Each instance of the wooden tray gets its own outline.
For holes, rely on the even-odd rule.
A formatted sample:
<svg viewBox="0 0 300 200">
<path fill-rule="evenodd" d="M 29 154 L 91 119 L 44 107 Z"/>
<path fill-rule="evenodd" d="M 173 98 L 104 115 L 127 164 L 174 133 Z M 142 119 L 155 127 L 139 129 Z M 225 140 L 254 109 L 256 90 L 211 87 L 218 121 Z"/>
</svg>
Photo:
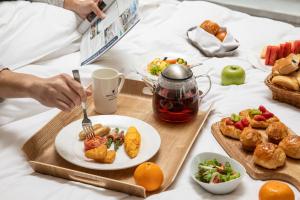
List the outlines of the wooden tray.
<svg viewBox="0 0 300 200">
<path fill-rule="evenodd" d="M 76 108 L 70 113 L 61 112 L 24 144 L 23 149 L 31 165 L 34 170 L 41 173 L 76 181 L 101 187 L 119 191 L 138 196 L 145 197 L 155 193 L 147 193 L 143 187 L 136 185 L 133 176 L 135 168 L 113 171 L 106 171 L 92 170 L 73 165 L 59 156 L 55 150 L 54 143 L 55 138 L 62 128 L 73 121 L 82 118 L 81 108 Z M 160 189 L 156 193 L 166 190 L 172 184 L 186 157 L 194 141 L 197 137 L 210 112 L 210 108 L 205 112 L 199 111 L 198 115 L 195 119 L 188 123 L 172 124 L 156 120 L 153 115 L 152 108 L 152 96 L 143 93 L 145 86 L 143 82 L 130 80 L 126 80 L 121 93 L 118 98 L 118 110 L 115 114 L 124 115 L 140 119 L 150 124 L 157 129 L 161 137 L 161 146 L 159 152 L 150 160 L 160 165 L 164 173 L 164 182 Z M 94 107 L 91 96 L 88 100 L 88 111 L 89 115 L 97 115 L 94 111 Z"/>
<path fill-rule="evenodd" d="M 212 133 L 218 142 L 229 155 L 233 158 L 240 162 L 245 168 L 247 172 L 252 178 L 262 180 L 268 180 L 273 179 L 282 180 L 288 182 L 292 184 L 300 191 L 300 160 L 292 159 L 287 157 L 286 163 L 283 167 L 273 170 L 263 168 L 254 164 L 253 157 L 253 153 L 244 151 L 242 148 L 241 142 L 239 140 L 235 140 L 224 136 L 221 132 L 219 128 L 219 122 L 212 125 Z"/>
</svg>

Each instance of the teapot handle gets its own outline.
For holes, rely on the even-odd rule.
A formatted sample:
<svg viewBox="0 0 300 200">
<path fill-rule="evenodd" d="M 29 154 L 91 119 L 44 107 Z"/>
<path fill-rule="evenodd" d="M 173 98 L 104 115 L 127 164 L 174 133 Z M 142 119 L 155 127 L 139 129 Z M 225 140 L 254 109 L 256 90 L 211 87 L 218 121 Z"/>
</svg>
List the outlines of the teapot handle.
<svg viewBox="0 0 300 200">
<path fill-rule="evenodd" d="M 211 90 L 212 84 L 210 76 L 206 74 L 202 74 L 202 75 L 195 76 L 195 80 L 196 79 L 203 77 L 207 78 L 209 81 L 209 87 L 207 91 L 200 96 L 200 98 L 202 98 L 206 96 L 209 92 Z"/>
<path fill-rule="evenodd" d="M 155 82 L 152 80 L 146 77 L 143 77 L 142 80 L 146 85 L 146 86 L 150 88 L 152 93 L 154 93 L 154 91 L 156 87 Z"/>
</svg>

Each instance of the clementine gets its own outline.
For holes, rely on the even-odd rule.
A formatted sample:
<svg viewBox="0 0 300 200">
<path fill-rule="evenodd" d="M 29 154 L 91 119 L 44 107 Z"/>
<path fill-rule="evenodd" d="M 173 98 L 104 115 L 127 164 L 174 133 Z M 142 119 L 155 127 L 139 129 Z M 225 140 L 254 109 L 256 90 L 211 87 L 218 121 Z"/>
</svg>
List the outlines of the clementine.
<svg viewBox="0 0 300 200">
<path fill-rule="evenodd" d="M 139 185 L 144 187 L 146 190 L 147 191 L 154 191 L 158 189 L 162 184 L 164 179 L 164 177 L 163 173 L 161 169 L 157 164 L 150 162 L 145 162 L 141 164 L 135 169 L 134 176 L 135 182 Z"/>
<path fill-rule="evenodd" d="M 295 200 L 294 192 L 291 189 L 288 185 L 282 182 L 278 181 L 268 181 L 262 186 L 259 192 L 259 200 Z"/>
</svg>

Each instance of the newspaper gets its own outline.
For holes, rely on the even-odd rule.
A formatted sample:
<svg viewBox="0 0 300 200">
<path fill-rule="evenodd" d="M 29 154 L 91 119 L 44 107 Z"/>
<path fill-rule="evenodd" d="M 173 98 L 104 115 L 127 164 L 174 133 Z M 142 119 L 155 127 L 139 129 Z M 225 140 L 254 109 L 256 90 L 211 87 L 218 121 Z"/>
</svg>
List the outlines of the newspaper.
<svg viewBox="0 0 300 200">
<path fill-rule="evenodd" d="M 92 23 L 88 29 L 83 35 L 80 48 L 81 60 L 81 66 L 91 63 L 96 60 L 100 57 L 113 46 L 132 28 L 137 24 L 139 20 L 138 9 L 138 0 L 110 0 L 111 2 L 108 1 L 106 11 L 106 16 L 104 20 L 98 19 Z"/>
</svg>

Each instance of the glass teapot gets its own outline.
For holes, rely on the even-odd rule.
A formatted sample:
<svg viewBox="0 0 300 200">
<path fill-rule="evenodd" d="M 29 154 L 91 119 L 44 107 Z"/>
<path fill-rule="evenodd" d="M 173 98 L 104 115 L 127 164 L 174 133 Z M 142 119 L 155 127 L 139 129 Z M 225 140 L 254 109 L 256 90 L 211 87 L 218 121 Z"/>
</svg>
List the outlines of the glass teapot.
<svg viewBox="0 0 300 200">
<path fill-rule="evenodd" d="M 202 75 L 194 76 L 192 70 L 185 66 L 177 64 L 173 64 L 166 68 L 159 76 L 157 81 L 150 80 L 144 77 L 143 79 L 147 86 L 152 88 L 153 95 L 153 99 L 152 103 L 155 116 L 164 121 L 171 122 L 186 122 L 192 119 L 197 115 L 200 101 L 211 89 L 211 78 L 207 75 Z M 198 90 L 196 79 L 201 78 L 199 77 L 204 77 L 208 79 L 209 85 L 207 92 L 203 93 Z"/>
</svg>

